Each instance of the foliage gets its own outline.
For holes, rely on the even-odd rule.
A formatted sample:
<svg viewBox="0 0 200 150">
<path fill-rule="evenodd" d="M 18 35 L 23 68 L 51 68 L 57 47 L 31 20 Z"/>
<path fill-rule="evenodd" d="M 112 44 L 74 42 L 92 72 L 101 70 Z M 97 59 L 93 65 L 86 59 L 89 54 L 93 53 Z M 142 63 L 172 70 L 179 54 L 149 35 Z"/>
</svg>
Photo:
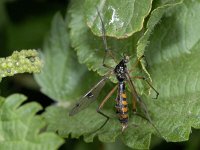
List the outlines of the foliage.
<svg viewBox="0 0 200 150">
<path fill-rule="evenodd" d="M 53 133 L 48 132 L 44 133 L 40 133 L 42 129 L 45 125 L 45 122 L 41 116 L 36 116 L 35 113 L 39 111 L 41 108 L 41 106 L 35 102 L 26 104 L 22 106 L 20 106 L 26 99 L 26 97 L 20 94 L 14 94 L 6 98 L 0 97 L 0 115 L 0 128 L 1 140 L 0 149 L 4 150 L 5 149 L 25 150 L 29 149 L 46 150 L 51 150 L 55 149 L 63 142 L 61 138 L 57 136 Z"/>
<path fill-rule="evenodd" d="M 188 140 L 191 132 L 191 127 L 200 128 L 199 93 L 200 89 L 199 78 L 199 67 L 198 62 L 200 45 L 199 40 L 200 37 L 198 23 L 200 19 L 199 14 L 200 1 L 196 0 L 129 0 L 125 1 L 121 0 L 117 2 L 113 0 L 108 1 L 104 0 L 72 0 L 69 5 L 66 16 L 63 17 L 59 12 L 53 18 L 50 34 L 46 39 L 42 51 L 41 57 L 44 62 L 44 66 L 40 74 L 35 75 L 35 79 L 40 86 L 43 93 L 55 101 L 57 105 L 52 105 L 46 108 L 42 115 L 34 115 L 39 109 L 39 105 L 34 103 L 19 106 L 25 98 L 21 95 L 13 95 L 7 98 L 1 98 L 1 105 L 5 103 L 6 109 L 6 115 L 13 111 L 19 113 L 11 113 L 11 122 L 16 120 L 22 122 L 27 128 L 27 130 L 33 129 L 29 139 L 26 138 L 26 133 L 22 134 L 22 139 L 18 134 L 22 127 L 19 123 L 19 129 L 14 127 L 10 130 L 15 132 L 8 132 L 8 128 L 2 128 L 3 138 L 12 136 L 10 141 L 15 140 L 20 137 L 19 147 L 23 149 L 20 144 L 29 140 L 32 142 L 37 141 L 39 149 L 44 146 L 48 147 L 47 142 L 52 144 L 52 149 L 55 149 L 63 142 L 58 136 L 65 138 L 78 138 L 82 136 L 86 142 L 92 142 L 96 136 L 100 141 L 108 143 L 120 140 L 126 145 L 135 149 L 148 149 L 150 145 L 152 135 L 162 138 L 169 142 L 178 142 Z M 102 39 L 102 26 L 96 9 L 98 9 L 104 22 L 109 50 L 111 49 L 118 62 L 122 59 L 123 53 L 132 56 L 128 67 L 132 69 L 131 76 L 145 76 L 160 93 L 158 99 L 151 99 L 156 95 L 144 81 L 133 80 L 139 94 L 147 107 L 153 123 L 159 131 L 161 136 L 150 123 L 144 119 L 131 113 L 130 114 L 129 127 L 122 134 L 120 123 L 116 118 L 114 109 L 115 103 L 116 91 L 102 110 L 111 117 L 107 124 L 99 131 L 93 132 L 101 126 L 106 119 L 95 111 L 101 101 L 116 83 L 115 76 L 111 77 L 95 102 L 80 113 L 72 117 L 68 116 L 68 114 L 73 105 L 80 97 L 97 83 L 108 70 L 102 66 L 102 61 L 105 54 Z M 135 64 L 136 60 L 145 54 L 146 61 L 142 60 L 136 68 L 132 68 Z M 116 62 L 108 57 L 105 62 L 112 67 L 116 67 Z M 39 135 L 39 132 L 46 122 L 48 128 Z M 131 107 L 131 96 L 127 88 L 128 96 L 128 100 Z M 4 59 L 6 73 L 9 65 Z M 32 148 L 32 143 L 28 143 L 26 148 Z M 30 109 L 30 116 L 25 112 Z M 41 137 L 47 137 L 45 142 Z M 0 105 L 1 111 L 5 110 Z M 57 132 L 57 136 L 51 132 Z M 139 113 L 141 108 L 138 108 Z M 16 133 L 16 136 L 11 134 Z M 26 114 L 27 117 L 22 116 Z"/>
<path fill-rule="evenodd" d="M 134 15 L 130 15 L 122 11 L 128 4 L 122 3 L 120 8 L 114 12 L 115 2 L 90 1 L 86 0 L 83 8 L 79 1 L 73 1 L 70 6 L 68 17 L 71 17 L 68 19 L 70 30 L 70 34 L 72 45 L 76 50 L 79 61 L 86 64 L 88 68 L 98 72 L 101 76 L 106 73 L 102 66 L 103 50 L 102 39 L 93 35 L 93 31 L 96 35 L 101 35 L 101 26 L 95 5 L 97 6 L 105 23 L 106 34 L 114 37 L 108 39 L 109 47 L 111 47 L 119 53 L 128 52 L 134 55 L 134 52 L 139 58 L 144 52 L 149 64 L 148 72 L 153 80 L 153 85 L 160 91 L 160 97 L 156 100 L 151 100 L 147 94 L 141 96 L 147 104 L 149 111 L 154 123 L 161 133 L 164 139 L 168 141 L 180 141 L 187 140 L 191 131 L 191 126 L 195 127 L 199 127 L 198 110 L 198 84 L 194 84 L 192 79 L 198 74 L 198 66 L 194 67 L 195 61 L 195 56 L 198 56 L 198 33 L 193 38 L 192 44 L 190 38 L 181 37 L 182 33 L 190 33 L 190 24 L 184 24 L 184 21 L 177 19 L 185 13 L 185 6 L 189 3 L 178 1 L 170 1 L 158 4 L 154 9 L 150 5 L 144 14 L 138 13 L 142 19 L 135 20 Z M 123 135 L 120 131 L 120 126 L 117 119 L 111 119 L 105 127 L 96 133 L 91 133 L 102 124 L 105 118 L 96 113 L 94 108 L 96 104 L 85 110 L 76 116 L 70 118 L 66 115 L 69 109 L 70 103 L 64 103 L 62 98 L 62 102 L 58 105 L 66 107 L 49 107 L 44 115 L 49 123 L 48 129 L 55 131 L 67 138 L 71 132 L 71 137 L 77 137 L 84 135 L 85 141 L 91 141 L 95 135 L 98 135 L 100 140 L 106 142 L 113 142 L 118 135 L 129 147 L 140 149 L 149 148 L 151 133 L 157 134 L 151 125 L 144 120 L 134 115 L 130 120 L 130 124 L 136 123 L 140 126 L 137 128 L 129 128 Z M 134 33 L 142 28 L 134 25 L 135 28 L 128 26 L 120 30 L 120 24 L 118 20 L 109 26 L 109 21 L 112 16 L 120 18 L 127 18 L 135 24 L 142 26 L 143 30 L 137 33 Z M 66 57 L 58 57 L 61 59 L 68 59 L 65 68 L 68 72 L 72 72 L 71 69 L 78 74 L 79 69 L 75 69 L 70 63 L 70 59 L 74 54 L 70 55 L 71 50 L 68 45 L 68 48 L 62 46 L 60 49 L 66 48 Z M 76 93 L 70 92 L 64 85 L 66 102 L 74 101 L 71 97 L 72 95 L 77 98 L 81 96 L 78 90 L 74 88 Z M 85 86 L 84 81 L 80 83 L 80 77 L 73 76 L 69 82 L 73 82 L 78 88 L 80 85 Z M 193 10 L 198 7 L 196 3 L 190 3 L 188 10 Z M 105 110 L 112 114 L 113 110 L 108 105 Z M 144 19 L 145 19 L 151 8 L 152 10 L 145 25 Z M 62 81 L 69 77 L 67 71 L 62 77 Z M 188 43 L 191 47 L 186 50 L 186 45 L 181 45 L 178 43 Z M 58 33 L 67 33 L 61 26 Z M 91 27 L 92 33 L 87 27 L 84 21 Z M 54 25 L 63 20 L 54 20 Z M 178 82 L 184 79 L 184 82 L 179 83 L 182 87 L 178 87 Z M 109 87 L 106 87 L 103 92 L 109 91 Z M 58 35 L 53 32 L 51 38 Z M 198 20 L 195 16 L 188 18 Z M 172 24 L 166 28 L 162 28 L 168 24 Z M 116 65 L 112 62 L 108 62 L 113 66 Z M 47 89 L 50 87 L 40 84 Z M 177 29 L 180 33 L 175 32 L 174 29 Z M 188 71 L 183 74 L 181 70 Z M 55 100 L 61 101 L 59 97 Z M 162 22 L 158 25 L 161 19 L 162 17 Z M 133 51 L 134 47 L 138 51 Z M 47 83 L 52 83 L 49 79 Z M 185 26 L 181 28 L 180 24 Z M 179 35 L 178 39 L 174 38 Z M 167 33 L 164 37 L 163 33 Z M 46 52 L 50 51 L 46 48 Z M 190 65 L 190 69 L 186 68 Z M 84 88 L 86 92 L 88 88 Z M 53 27 L 52 31 L 56 30 Z M 138 39 L 138 42 L 133 40 Z M 190 51 L 190 54 L 185 53 Z M 58 71 L 53 72 L 58 74 Z M 150 39 L 148 37 L 152 34 Z M 59 118 L 63 118 L 61 121 Z"/>
</svg>

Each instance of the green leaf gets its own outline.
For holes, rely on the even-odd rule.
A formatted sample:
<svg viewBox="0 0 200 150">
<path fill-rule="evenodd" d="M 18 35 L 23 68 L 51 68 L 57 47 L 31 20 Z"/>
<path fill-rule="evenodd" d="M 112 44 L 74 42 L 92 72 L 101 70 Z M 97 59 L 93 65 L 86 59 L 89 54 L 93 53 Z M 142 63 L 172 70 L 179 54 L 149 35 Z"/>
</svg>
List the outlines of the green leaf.
<svg viewBox="0 0 200 150">
<path fill-rule="evenodd" d="M 36 73 L 40 72 L 40 71 L 42 67 L 42 63 L 38 55 L 38 52 L 35 50 L 22 50 L 20 51 L 14 51 L 12 55 L 8 57 L 4 58 L 0 58 L 0 82 L 3 77 L 12 76 L 18 73 L 27 73 L 25 72 L 32 73 Z"/>
<path fill-rule="evenodd" d="M 200 35 L 198 34 L 200 30 L 198 26 L 198 22 L 200 19 L 199 15 L 196 15 L 199 13 L 200 3 L 197 1 L 187 1 L 185 0 L 183 4 L 168 12 L 151 37 L 150 44 L 148 47 L 148 51 L 146 51 L 146 55 L 150 65 L 150 69 L 149 71 L 152 77 L 155 87 L 159 89 L 160 95 L 159 99 L 152 102 L 148 102 L 149 110 L 154 109 L 154 114 L 155 120 L 157 127 L 162 128 L 161 132 L 167 141 L 171 141 L 175 142 L 188 140 L 189 136 L 191 132 L 191 127 L 198 128 L 200 127 L 199 113 L 199 91 L 200 87 L 199 80 L 199 72 L 200 68 L 198 64 L 200 43 Z"/>
<path fill-rule="evenodd" d="M 151 10 L 152 0 L 125 0 L 127 1 L 122 0 L 118 0 L 116 4 L 115 0 L 104 1 L 100 0 L 86 0 L 85 3 L 85 13 L 87 21 L 88 26 L 91 27 L 92 31 L 96 34 L 98 35 L 102 35 L 101 30 L 101 23 L 98 16 L 96 8 L 97 7 L 102 14 L 105 26 L 106 31 L 106 35 L 119 38 L 122 38 L 130 36 L 134 33 L 139 31 L 143 28 L 144 20 Z"/>
<path fill-rule="evenodd" d="M 199 55 L 198 50 L 200 47 L 199 39 L 200 37 L 198 23 L 200 19 L 199 14 L 200 3 L 198 1 L 186 0 L 178 6 L 179 1 L 174 1 L 174 3 L 169 3 L 157 6 L 151 13 L 147 22 L 147 29 L 144 29 L 144 35 L 141 33 L 135 34 L 129 38 L 125 39 L 117 40 L 113 38 L 108 39 L 109 46 L 119 49 L 118 53 L 127 52 L 123 49 L 129 48 L 128 52 L 138 54 L 132 49 L 137 47 L 136 43 L 139 43 L 138 49 L 144 51 L 149 65 L 148 71 L 152 77 L 153 85 L 159 91 L 160 95 L 158 99 L 152 101 L 153 94 L 148 96 L 144 94 L 141 97 L 146 104 L 153 122 L 165 140 L 174 142 L 187 140 L 191 131 L 191 127 L 200 128 L 199 113 L 199 92 L 200 88 L 199 79 L 199 67 L 198 63 Z M 114 104 L 116 92 L 102 111 L 111 117 L 107 124 L 100 130 L 94 133 L 94 131 L 102 125 L 106 119 L 95 111 L 99 104 L 94 103 L 89 107 L 73 117 L 67 116 L 71 106 L 66 107 L 62 102 L 59 106 L 52 106 L 47 109 L 44 115 L 48 123 L 48 131 L 56 131 L 63 137 L 69 137 L 70 133 L 72 138 L 76 138 L 83 136 L 85 141 L 91 142 L 96 135 L 102 142 L 113 142 L 116 138 L 120 138 L 127 146 L 137 149 L 145 149 L 149 148 L 151 138 L 152 134 L 158 134 L 149 122 L 137 116 L 130 114 L 129 126 L 122 135 L 119 121 L 115 116 Z M 102 43 L 102 39 L 93 35 L 91 31 L 86 26 L 84 20 L 84 9 L 80 6 L 84 5 L 79 0 L 73 0 L 70 6 L 70 35 L 72 42 L 72 46 L 76 49 L 79 61 L 86 64 L 88 68 L 97 71 L 100 75 L 105 74 L 106 69 L 102 67 L 102 60 L 104 53 Z M 77 84 L 78 88 L 83 86 L 85 93 L 89 88 L 83 84 Z M 105 94 L 110 91 L 111 87 L 105 87 L 102 92 Z M 79 90 L 75 96 L 76 87 L 72 96 L 79 98 Z M 77 81 L 77 76 L 73 76 L 73 82 Z M 113 61 L 107 61 L 110 65 L 114 66 Z M 132 65 L 136 57 L 131 57 Z M 137 85 L 137 93 L 141 93 L 140 89 Z M 83 82 L 89 78 L 93 80 L 89 75 Z M 127 101 L 131 100 L 130 93 Z M 67 57 L 74 56 L 68 53 Z M 101 100 L 102 94 L 97 100 Z M 78 67 L 74 70 L 79 70 Z M 66 96 L 66 101 L 69 99 Z M 91 87 L 95 84 L 93 83 Z M 147 44 L 148 39 L 149 43 Z"/>
<path fill-rule="evenodd" d="M 84 9 L 81 4 L 78 0 L 74 0 L 71 4 L 70 11 L 69 9 L 69 14 L 71 18 L 69 25 L 70 29 L 70 34 L 72 45 L 75 49 L 77 52 L 78 58 L 80 62 L 86 64 L 89 70 L 97 71 L 98 74 L 103 75 L 107 72 L 107 68 L 105 69 L 106 68 L 102 66 L 102 61 L 105 54 L 104 55 L 105 50 L 103 44 L 102 39 L 103 38 L 94 36 L 93 34 L 86 25 L 86 24 L 84 20 Z M 123 53 L 129 53 L 134 54 L 135 50 L 134 51 L 134 47 L 136 47 L 137 40 L 139 37 L 137 33 L 129 38 L 125 39 L 120 39 L 108 38 L 108 42 L 109 46 L 113 51 L 113 52 L 116 57 L 117 61 L 119 61 L 122 57 Z M 109 59 L 105 62 L 109 65 L 114 67 L 116 63 L 114 63 L 112 59 L 107 58 Z M 134 55 L 133 59 L 134 58 L 131 62 L 132 65 L 134 61 L 136 58 Z M 94 6 L 93 10 L 97 10 Z M 101 29 L 99 29 L 99 32 L 101 32 Z M 95 26 L 99 26 L 99 23 L 98 25 Z M 96 11 L 94 12 L 97 13 Z"/>
<path fill-rule="evenodd" d="M 68 109 L 61 107 L 57 107 L 53 106 L 48 108 L 44 114 L 44 116 L 49 124 L 48 129 L 50 131 L 57 131 L 60 136 L 65 137 L 69 137 L 70 132 L 72 138 L 77 138 L 83 135 L 85 141 L 88 142 L 92 142 L 95 135 L 99 135 L 98 136 L 101 142 L 114 142 L 115 140 L 118 136 L 123 140 L 123 142 L 132 147 L 141 149 L 149 147 L 151 137 L 151 133 L 154 130 L 150 124 L 137 116 L 132 115 L 130 116 L 129 127 L 122 135 L 121 130 L 121 126 L 118 120 L 115 116 L 113 109 L 109 108 L 111 110 L 108 110 L 104 109 L 104 112 L 108 112 L 105 114 L 111 114 L 108 116 L 112 116 L 108 123 L 100 130 L 98 132 L 94 132 L 105 122 L 106 119 L 95 111 L 96 106 L 97 107 L 96 103 L 84 110 L 80 113 L 75 116 L 71 117 L 68 116 Z M 112 107 L 114 107 L 114 103 L 111 104 Z M 114 99 L 111 99 L 112 103 Z M 137 125 L 137 127 L 134 126 Z M 63 119 L 58 119 L 61 118 Z"/>
<path fill-rule="evenodd" d="M 43 51 L 44 51 L 43 58 L 44 63 L 44 67 L 41 74 L 35 75 L 36 80 L 41 87 L 42 92 L 50 97 L 56 101 L 74 100 L 77 96 L 81 94 L 85 87 L 87 87 L 91 82 L 90 76 L 92 78 L 93 74 L 88 72 L 86 67 L 84 65 L 80 65 L 77 60 L 75 53 L 71 48 L 69 44 L 69 36 L 67 26 L 67 21 L 62 18 L 61 14 L 57 13 L 52 22 L 52 28 L 49 37 L 45 40 Z M 83 81 L 86 77 L 88 79 Z M 80 81 L 82 86 L 79 85 Z"/>
<path fill-rule="evenodd" d="M 39 104 L 35 103 L 29 103 L 22 105 L 24 106 L 20 106 L 26 99 L 26 97 L 22 95 L 18 94 L 14 94 L 6 98 L 0 97 L 0 131 L 0 149 L 3 150 L 13 149 L 18 150 L 36 149 L 39 150 L 54 150 L 58 148 L 63 142 L 63 140 L 59 137 L 53 133 L 50 132 L 42 133 L 41 132 L 45 125 L 45 123 L 42 117 L 38 116 L 34 114 L 40 110 L 41 110 L 41 106 Z"/>
<path fill-rule="evenodd" d="M 162 17 L 168 9 L 172 10 L 172 8 L 178 4 L 181 4 L 182 1 L 181 0 L 177 0 L 175 1 L 170 1 L 167 3 L 158 5 L 158 7 L 152 11 L 148 20 L 146 27 L 146 29 L 144 33 L 138 41 L 137 46 L 137 57 L 140 58 L 144 53 L 146 46 L 148 46 L 149 41 L 148 40 L 155 26 L 158 24 Z M 146 62 L 145 61 L 141 61 L 141 64 L 144 71 L 145 71 L 149 78 L 151 78 L 149 73 L 148 72 L 145 66 L 146 66 Z"/>
<path fill-rule="evenodd" d="M 138 57 L 139 57 L 144 54 L 145 47 L 148 45 L 148 40 L 154 28 L 159 22 L 161 19 L 163 15 L 167 10 L 168 12 L 170 8 L 172 11 L 173 6 L 177 6 L 176 5 L 181 3 L 183 1 L 181 0 L 177 0 L 175 1 L 170 1 L 167 3 L 163 4 L 159 4 L 156 9 L 154 9 L 151 13 L 146 26 L 146 30 L 144 34 L 142 35 L 137 44 L 138 45 L 137 47 L 137 51 Z"/>
<path fill-rule="evenodd" d="M 99 29 L 94 31 L 98 36 L 101 32 L 101 28 L 100 19 L 97 15 L 97 11 L 94 5 L 98 3 L 86 1 L 85 4 L 85 8 L 87 5 L 87 9 L 82 8 L 82 4 L 78 1 L 73 1 L 69 10 L 71 18 L 69 26 L 71 29 L 70 36 L 71 34 L 72 45 L 77 52 L 78 58 L 81 63 L 85 63 L 90 70 L 96 71 L 102 76 L 108 71 L 102 65 L 102 61 L 105 54 L 104 53 L 105 49 L 103 45 L 102 38 L 97 37 L 93 35 L 86 25 L 84 18 L 84 12 L 87 18 L 96 18 L 97 22 L 93 23 L 93 28 Z M 124 39 L 115 39 L 120 37 L 119 35 L 115 38 L 108 38 L 108 46 L 113 52 L 118 61 L 120 61 L 124 53 L 131 55 L 132 58 L 130 62 L 130 67 L 135 65 L 136 59 L 137 59 L 136 54 L 137 53 L 138 58 L 144 54 L 144 50 L 148 42 L 148 38 L 154 27 L 159 21 L 167 8 L 174 6 L 181 0 L 177 1 L 169 2 L 166 4 L 160 6 L 151 13 L 150 18 L 147 25 L 147 28 L 144 35 L 140 33 L 137 33 L 128 38 Z M 113 67 L 117 64 L 108 58 L 106 63 Z M 145 67 L 143 62 L 142 68 L 146 73 L 150 77 L 147 70 L 146 71 Z M 104 7 L 110 7 L 110 4 L 105 3 Z M 141 74 L 141 70 L 137 70 L 134 72 Z M 103 13 L 102 18 L 106 17 Z M 91 13 L 87 12 L 91 9 Z M 104 24 L 107 23 L 103 19 Z M 115 35 L 117 31 L 113 32 Z M 95 15 L 97 17 L 92 17 Z M 105 30 L 107 31 L 107 27 Z M 135 76 L 135 74 L 132 75 Z M 86 10 L 86 14 L 85 11 Z"/>
</svg>

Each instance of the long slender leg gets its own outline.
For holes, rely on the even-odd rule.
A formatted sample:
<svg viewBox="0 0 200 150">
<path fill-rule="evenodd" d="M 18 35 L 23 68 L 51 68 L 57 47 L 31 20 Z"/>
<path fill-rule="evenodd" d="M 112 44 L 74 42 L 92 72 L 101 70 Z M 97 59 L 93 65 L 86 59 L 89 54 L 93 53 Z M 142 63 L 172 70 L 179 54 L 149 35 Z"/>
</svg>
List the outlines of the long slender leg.
<svg viewBox="0 0 200 150">
<path fill-rule="evenodd" d="M 95 132 L 101 129 L 102 127 L 103 129 L 103 126 L 107 123 L 110 118 L 110 117 L 105 114 L 101 111 L 101 109 L 104 105 L 106 101 L 110 98 L 117 88 L 117 84 L 107 95 L 101 103 L 99 107 L 97 108 L 97 112 L 103 116 L 106 117 L 106 121 L 102 124 L 100 128 L 98 128 Z"/>
<path fill-rule="evenodd" d="M 135 115 L 136 115 L 144 119 L 150 123 L 154 128 L 159 135 L 161 138 L 162 136 L 160 132 L 156 126 L 154 124 L 150 118 L 149 116 L 148 118 L 136 112 Z"/>
<path fill-rule="evenodd" d="M 128 72 L 126 75 L 127 81 L 129 85 L 133 98 L 132 97 L 133 108 L 133 112 L 136 112 L 136 105 L 137 101 L 139 101 L 138 97 L 139 97 L 136 90 L 134 85 Z"/>
<path fill-rule="evenodd" d="M 143 111 L 146 117 L 149 121 L 150 122 L 152 122 L 151 118 L 148 112 L 146 105 L 138 95 L 137 98 L 137 99 L 139 103 L 140 107 Z M 135 114 L 137 114 L 136 111 Z"/>
<path fill-rule="evenodd" d="M 129 83 L 134 99 L 135 104 L 137 102 L 138 102 L 140 106 L 141 110 L 142 109 L 145 116 L 144 116 L 140 114 L 135 111 L 134 114 L 135 114 L 147 120 L 156 130 L 159 134 L 161 136 L 160 132 L 159 131 L 153 123 L 149 114 L 147 108 L 145 104 L 142 100 L 138 95 L 136 91 L 130 76 L 131 75 L 127 74 L 128 83 Z M 134 111 L 134 108 L 133 109 Z"/>
<path fill-rule="evenodd" d="M 139 104 L 141 109 L 142 109 L 144 114 L 146 115 L 144 116 L 135 111 L 134 112 L 135 115 L 137 115 L 146 120 L 152 125 L 160 136 L 161 138 L 161 134 L 152 121 L 147 109 L 146 105 L 145 104 L 142 100 L 137 94 L 136 97 L 136 98 Z M 135 101 L 136 103 L 136 100 Z M 134 108 L 133 109 L 134 111 Z"/>
<path fill-rule="evenodd" d="M 140 76 L 136 76 L 134 77 L 130 77 L 133 78 L 141 79 L 145 81 L 146 81 L 146 82 L 149 86 L 149 87 L 153 89 L 156 94 L 156 97 L 152 99 L 157 99 L 159 95 L 159 93 L 150 83 L 147 79 L 147 78 Z M 132 68 L 135 68 L 139 63 L 141 59 L 145 58 L 145 57 L 143 54 L 136 62 L 133 66 Z M 132 69 L 128 71 L 130 72 L 129 73 L 133 71 L 133 69 Z"/>
<path fill-rule="evenodd" d="M 103 22 L 103 20 L 97 7 L 96 7 L 98 15 L 100 19 L 101 25 L 102 29 L 101 27 L 102 33 L 102 38 L 105 51 L 105 54 L 103 60 L 103 66 L 108 68 L 112 68 L 111 67 L 105 64 L 106 57 L 109 56 L 117 63 L 117 62 L 112 52 L 108 47 L 107 43 L 106 34 L 105 26 Z"/>
<path fill-rule="evenodd" d="M 142 59 L 146 57 L 143 55 L 142 56 L 138 58 L 134 65 L 133 65 L 131 70 L 129 70 L 129 73 L 133 71 L 136 66 L 138 65 L 141 60 Z"/>
<path fill-rule="evenodd" d="M 159 93 L 150 83 L 147 79 L 148 78 L 146 78 L 142 76 L 135 76 L 132 78 L 140 79 L 144 80 L 149 86 L 151 89 L 152 87 L 152 90 L 156 93 L 156 97 L 152 99 L 157 99 L 159 95 Z"/>
<path fill-rule="evenodd" d="M 100 109 L 104 106 L 105 103 L 111 96 L 115 91 L 117 89 L 117 85 L 115 85 L 115 86 L 107 95 L 101 103 L 99 107 L 97 108 Z"/>
<path fill-rule="evenodd" d="M 112 69 L 113 71 L 114 68 L 106 64 L 104 63 L 106 62 L 103 62 L 103 66 L 109 69 Z"/>
<path fill-rule="evenodd" d="M 136 105 L 137 101 L 134 96 L 132 99 L 132 111 L 135 112 L 136 112 L 137 108 L 136 110 L 137 106 Z"/>
</svg>

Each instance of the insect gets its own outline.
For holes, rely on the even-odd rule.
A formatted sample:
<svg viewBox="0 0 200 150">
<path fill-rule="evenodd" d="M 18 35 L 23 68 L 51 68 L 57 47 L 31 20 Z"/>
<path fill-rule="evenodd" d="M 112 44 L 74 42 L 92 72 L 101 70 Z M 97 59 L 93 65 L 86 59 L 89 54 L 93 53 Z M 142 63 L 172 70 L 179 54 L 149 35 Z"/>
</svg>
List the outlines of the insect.
<svg viewBox="0 0 200 150">
<path fill-rule="evenodd" d="M 129 73 L 132 71 L 129 71 L 127 67 L 127 63 L 129 62 L 130 57 L 125 55 L 125 53 L 121 61 L 117 63 L 117 64 L 114 68 L 110 66 L 108 66 L 105 62 L 105 60 L 107 56 L 111 56 L 114 60 L 116 62 L 115 58 L 111 51 L 108 49 L 106 37 L 106 33 L 103 21 L 100 14 L 99 10 L 97 9 L 98 16 L 99 16 L 102 28 L 102 35 L 103 43 L 105 50 L 105 54 L 103 60 L 103 66 L 109 69 L 108 73 L 90 90 L 82 97 L 80 99 L 71 110 L 69 113 L 70 117 L 71 116 L 76 114 L 87 107 L 93 102 L 96 100 L 100 92 L 111 75 L 115 75 L 116 79 L 117 79 L 118 83 L 107 95 L 102 101 L 98 108 L 97 107 L 97 112 L 106 118 L 105 122 L 100 126 L 98 130 L 102 128 L 108 121 L 110 117 L 102 112 L 101 110 L 104 105 L 108 99 L 109 99 L 112 95 L 117 89 L 116 105 L 115 106 L 117 115 L 122 127 L 122 133 L 128 126 L 128 122 L 129 118 L 128 113 L 128 106 L 127 97 L 125 89 L 125 87 L 127 82 L 129 86 L 132 94 L 132 102 L 133 112 L 136 112 L 136 103 L 138 102 L 144 113 L 146 117 L 140 116 L 147 120 L 155 127 L 152 122 L 147 110 L 145 103 L 142 101 L 137 92 Z M 149 82 L 143 77 L 135 77 L 137 78 L 145 80 L 150 87 L 156 92 L 156 98 L 157 98 L 159 94 Z M 137 65 L 144 56 L 141 56 L 137 61 L 135 65 Z"/>
</svg>

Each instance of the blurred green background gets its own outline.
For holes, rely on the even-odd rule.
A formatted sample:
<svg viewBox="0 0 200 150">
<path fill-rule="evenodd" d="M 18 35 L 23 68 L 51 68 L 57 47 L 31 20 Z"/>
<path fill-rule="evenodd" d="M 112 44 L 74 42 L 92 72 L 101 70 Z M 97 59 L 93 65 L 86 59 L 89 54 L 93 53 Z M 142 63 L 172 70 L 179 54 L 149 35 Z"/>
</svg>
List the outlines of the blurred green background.
<svg viewBox="0 0 200 150">
<path fill-rule="evenodd" d="M 5 57 L 10 55 L 14 50 L 29 49 L 37 49 L 41 50 L 45 37 L 49 31 L 52 19 L 54 15 L 58 11 L 65 15 L 69 1 L 65 0 L 0 0 L 0 57 Z M 0 95 L 5 97 L 13 93 L 23 93 L 28 97 L 28 101 L 34 101 L 37 99 L 40 104 L 45 108 L 54 102 L 46 96 L 41 93 L 37 84 L 33 79 L 32 75 L 26 74 L 21 75 L 17 75 L 13 77 L 4 78 L 1 83 L 0 90 Z M 114 150 L 130 149 L 122 144 L 119 140 L 114 143 L 109 144 L 101 143 L 97 139 L 92 143 L 85 143 L 82 139 L 67 139 L 64 145 L 59 149 L 62 150 L 68 149 L 73 150 L 84 150 L 88 149 L 109 150 L 116 149 Z M 196 150 L 200 149 L 200 131 L 194 129 L 189 141 L 180 143 L 168 143 L 158 138 L 154 137 L 152 139 L 151 149 L 155 150 L 162 149 L 167 150 L 172 149 Z"/>
</svg>

